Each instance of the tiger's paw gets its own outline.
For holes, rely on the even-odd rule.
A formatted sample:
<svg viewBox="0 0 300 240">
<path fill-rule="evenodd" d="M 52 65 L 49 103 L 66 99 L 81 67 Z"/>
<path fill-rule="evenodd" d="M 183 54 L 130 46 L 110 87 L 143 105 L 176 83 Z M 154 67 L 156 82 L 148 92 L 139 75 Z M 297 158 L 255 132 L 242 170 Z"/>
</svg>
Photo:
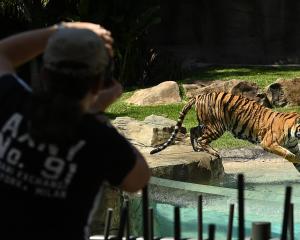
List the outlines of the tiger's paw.
<svg viewBox="0 0 300 240">
<path fill-rule="evenodd" d="M 219 154 L 216 150 L 212 149 L 211 148 L 208 152 L 208 153 L 216 158 L 221 158 Z"/>
<path fill-rule="evenodd" d="M 217 158 L 221 158 L 219 154 L 217 153 L 216 153 L 212 154 L 212 155 Z"/>
<path fill-rule="evenodd" d="M 300 158 L 294 154 L 290 153 L 286 155 L 285 158 L 286 159 L 290 162 L 295 163 L 300 163 Z"/>
</svg>

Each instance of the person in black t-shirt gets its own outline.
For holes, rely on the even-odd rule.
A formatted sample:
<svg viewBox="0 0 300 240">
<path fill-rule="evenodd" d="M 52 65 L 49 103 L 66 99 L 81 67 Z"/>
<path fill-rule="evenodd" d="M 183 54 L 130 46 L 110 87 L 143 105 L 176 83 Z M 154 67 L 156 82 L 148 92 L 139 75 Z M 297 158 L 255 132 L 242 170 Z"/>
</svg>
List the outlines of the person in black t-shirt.
<svg viewBox="0 0 300 240">
<path fill-rule="evenodd" d="M 150 177 L 149 168 L 141 153 L 113 128 L 102 112 L 122 94 L 121 84 L 109 77 L 110 63 L 113 54 L 112 45 L 113 40 L 109 31 L 96 24 L 81 22 L 66 22 L 58 25 L 17 34 L 0 41 L 0 234 L 0 238 L 13 240 L 21 238 L 51 240 L 67 239 L 78 240 L 88 239 L 89 235 L 88 231 L 93 211 L 99 201 L 104 180 L 129 192 L 137 191 L 146 185 Z M 43 64 L 40 76 L 41 87 L 33 91 L 30 86 L 17 75 L 14 69 L 43 53 Z"/>
</svg>

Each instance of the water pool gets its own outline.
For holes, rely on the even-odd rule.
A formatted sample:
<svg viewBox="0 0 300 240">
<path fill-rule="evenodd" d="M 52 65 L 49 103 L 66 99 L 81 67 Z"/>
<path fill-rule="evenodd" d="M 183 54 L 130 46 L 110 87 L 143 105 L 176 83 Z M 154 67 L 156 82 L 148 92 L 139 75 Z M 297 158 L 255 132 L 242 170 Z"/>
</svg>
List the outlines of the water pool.
<svg viewBox="0 0 300 240">
<path fill-rule="evenodd" d="M 203 224 L 204 230 L 203 237 L 207 238 L 208 224 L 216 224 L 216 239 L 221 240 L 226 239 L 229 210 L 229 205 L 234 203 L 233 239 L 237 239 L 237 226 L 238 221 L 237 214 L 237 199 L 236 180 L 235 175 L 228 175 L 223 182 L 216 184 L 218 186 L 210 186 L 180 182 L 164 179 L 156 178 L 152 178 L 149 188 L 149 195 L 150 205 L 153 209 L 154 215 L 154 232 L 156 236 L 173 236 L 173 226 L 174 222 L 173 218 L 174 206 L 180 206 L 181 220 L 181 236 L 185 238 L 197 238 L 197 199 L 200 194 L 203 198 Z M 281 181 L 269 181 L 265 183 L 250 180 L 248 184 L 245 178 L 245 228 L 246 236 L 250 236 L 252 222 L 266 221 L 271 223 L 272 238 L 280 237 L 283 214 L 285 187 L 292 186 L 292 203 L 294 203 L 294 225 L 295 239 L 300 240 L 300 180 L 294 178 Z"/>
</svg>

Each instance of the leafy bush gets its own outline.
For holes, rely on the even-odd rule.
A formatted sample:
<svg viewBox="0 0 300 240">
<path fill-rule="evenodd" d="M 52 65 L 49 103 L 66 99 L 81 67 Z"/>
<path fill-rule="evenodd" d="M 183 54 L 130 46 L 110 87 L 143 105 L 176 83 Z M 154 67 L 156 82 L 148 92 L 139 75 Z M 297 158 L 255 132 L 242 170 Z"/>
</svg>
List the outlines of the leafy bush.
<svg viewBox="0 0 300 240">
<path fill-rule="evenodd" d="M 158 0 L 141 1 L 127 0 L 113 0 L 109 1 L 101 0 L 45 0 L 33 1 L 11 0 L 3 0 L 0 4 L 0 16 L 4 19 L 9 16 L 24 24 L 21 26 L 27 29 L 46 26 L 62 21 L 89 21 L 100 24 L 112 31 L 115 40 L 114 44 L 115 54 L 115 74 L 122 83 L 127 86 L 142 85 L 147 75 L 147 67 L 153 56 L 153 47 L 147 45 L 146 38 L 150 27 L 160 22 L 159 9 L 160 9 Z M 20 31 L 25 29 L 19 29 Z"/>
</svg>

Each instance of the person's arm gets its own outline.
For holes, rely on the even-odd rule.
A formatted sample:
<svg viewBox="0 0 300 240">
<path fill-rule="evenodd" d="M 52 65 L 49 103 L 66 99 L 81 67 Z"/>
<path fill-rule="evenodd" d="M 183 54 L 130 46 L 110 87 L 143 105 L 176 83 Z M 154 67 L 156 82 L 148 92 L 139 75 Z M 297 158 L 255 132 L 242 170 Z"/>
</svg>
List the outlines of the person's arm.
<svg viewBox="0 0 300 240">
<path fill-rule="evenodd" d="M 21 33 L 13 35 L 9 37 L 5 38 L 0 41 L 0 75 L 6 73 L 13 73 L 17 67 L 25 63 L 34 58 L 43 52 L 47 44 L 49 37 L 57 30 L 59 25 L 54 25 L 54 26 L 33 30 L 31 30 Z M 111 33 L 99 25 L 91 23 L 83 22 L 65 22 L 60 25 L 66 28 L 85 28 L 89 29 L 93 31 L 100 37 L 105 41 L 105 45 L 112 56 L 112 45 L 113 40 L 111 37 Z"/>
<path fill-rule="evenodd" d="M 135 192 L 143 188 L 148 182 L 151 176 L 149 167 L 148 166 L 145 159 L 138 150 L 134 149 L 136 150 L 136 162 L 133 168 L 126 176 L 123 180 L 120 186 L 121 189 L 128 192 Z"/>
<path fill-rule="evenodd" d="M 13 73 L 17 67 L 23 64 L 37 56 L 43 52 L 47 43 L 48 39 L 56 30 L 56 28 L 52 26 L 47 28 L 34 30 L 25 32 L 11 36 L 0 41 L 0 74 L 9 73 Z"/>
<path fill-rule="evenodd" d="M 107 181 L 112 185 L 120 188 L 125 191 L 131 192 L 135 192 L 141 189 L 146 185 L 149 180 L 150 176 L 150 170 L 145 158 L 134 145 L 127 140 L 124 136 L 119 133 L 117 129 L 110 124 L 105 124 L 104 125 L 102 121 L 101 129 L 99 133 L 100 137 L 99 141 L 95 140 L 95 144 L 96 150 L 99 143 L 101 141 L 102 155 L 102 161 L 96 161 L 96 162 L 102 170 L 103 175 L 103 179 Z M 103 136 L 105 139 L 103 142 Z"/>
</svg>

